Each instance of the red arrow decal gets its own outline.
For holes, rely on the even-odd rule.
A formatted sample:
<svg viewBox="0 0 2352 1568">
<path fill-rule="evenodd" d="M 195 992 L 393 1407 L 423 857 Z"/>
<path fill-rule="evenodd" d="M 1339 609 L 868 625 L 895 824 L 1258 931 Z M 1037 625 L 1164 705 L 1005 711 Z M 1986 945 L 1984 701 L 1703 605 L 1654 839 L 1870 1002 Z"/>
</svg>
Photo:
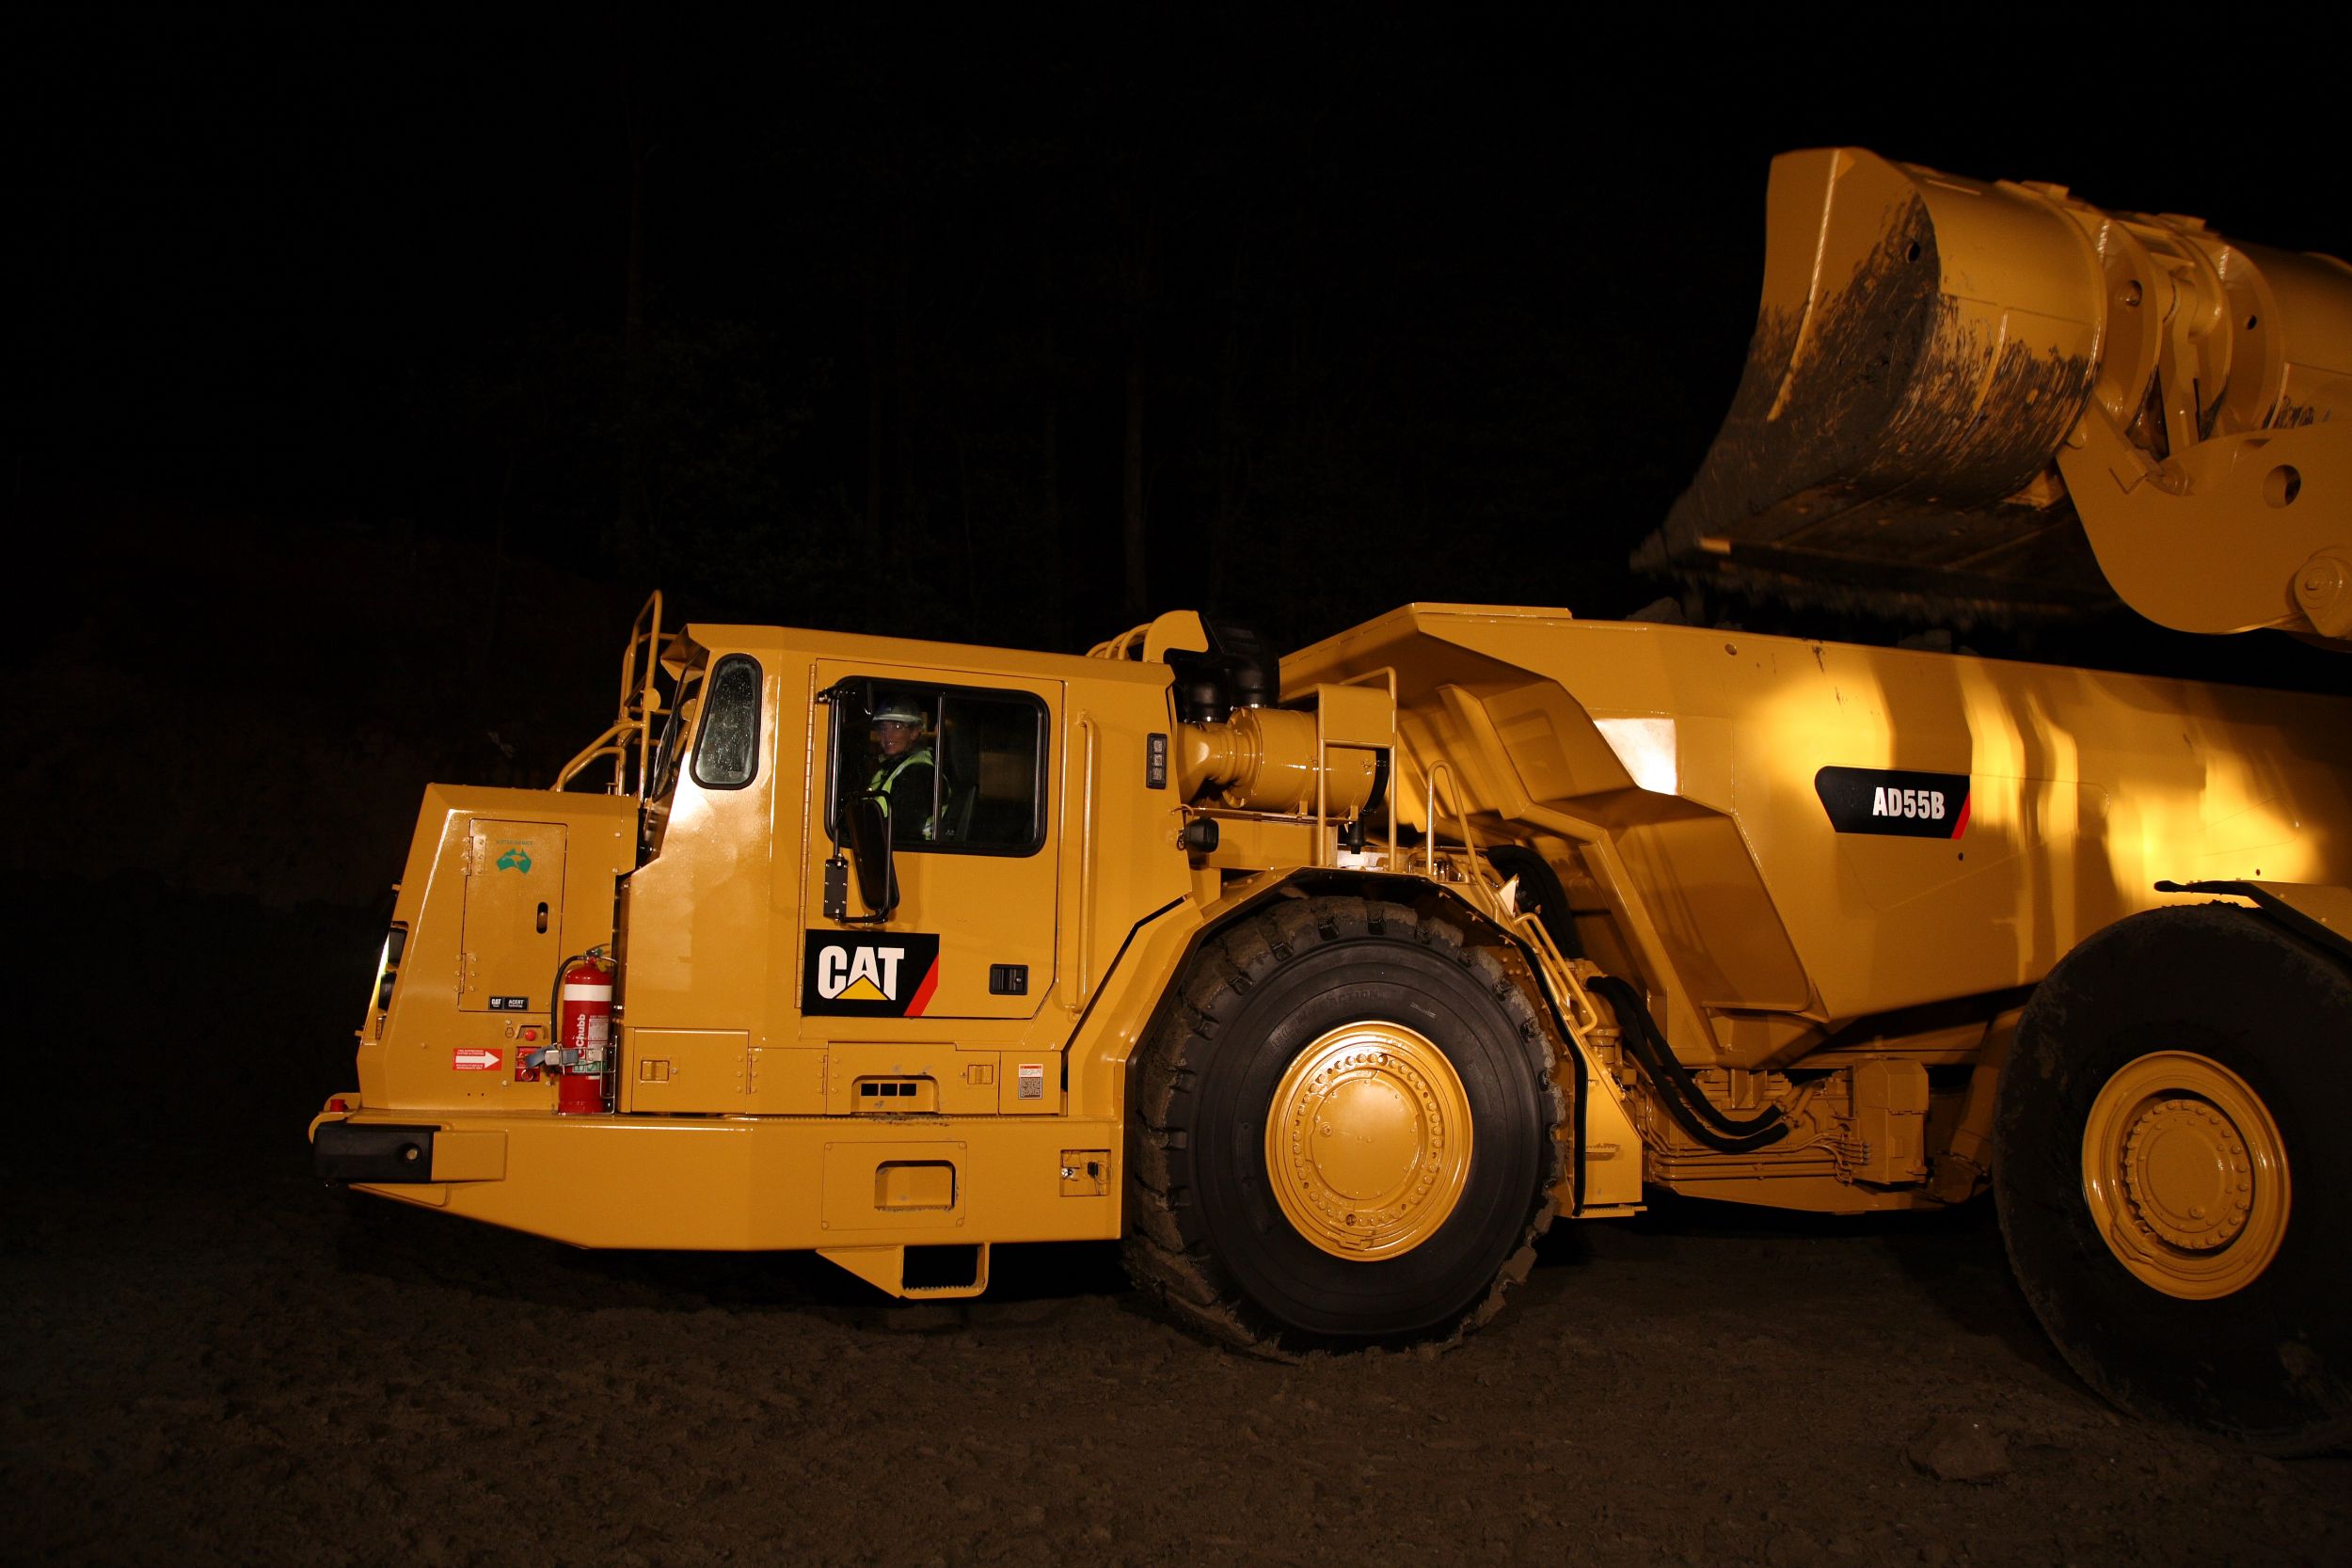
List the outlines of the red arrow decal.
<svg viewBox="0 0 2352 1568">
<path fill-rule="evenodd" d="M 460 1048 L 453 1051 L 452 1066 L 453 1070 L 495 1070 L 501 1066 L 501 1054 L 498 1050 L 473 1048 Z"/>
</svg>

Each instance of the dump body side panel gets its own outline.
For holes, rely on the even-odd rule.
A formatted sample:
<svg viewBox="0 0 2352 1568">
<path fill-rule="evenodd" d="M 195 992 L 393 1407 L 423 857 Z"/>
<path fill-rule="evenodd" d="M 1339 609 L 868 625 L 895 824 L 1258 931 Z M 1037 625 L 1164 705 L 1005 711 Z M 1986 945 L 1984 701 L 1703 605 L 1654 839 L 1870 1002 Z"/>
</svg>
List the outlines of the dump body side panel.
<svg viewBox="0 0 2352 1568">
<path fill-rule="evenodd" d="M 1982 659 L 1629 623 L 1577 622 L 1555 611 L 1417 605 L 1293 657 L 1285 680 L 1327 679 L 1391 664 L 1401 672 L 1400 701 L 1435 748 L 1481 753 L 1459 772 L 1472 800 L 1503 832 L 1540 832 L 1547 812 L 1584 821 L 1615 850 L 1631 884 L 1622 891 L 1683 958 L 1677 985 L 1700 1009 L 1799 1009 L 1825 1022 L 2031 984 L 2080 939 L 2131 911 L 2166 901 L 2152 884 L 2185 873 L 2339 884 L 2352 877 L 2352 705 L 2339 700 Z M 1561 700 L 1530 701 L 1530 676 L 1557 687 Z M 1785 934 L 1798 972 L 1779 960 L 1772 923 Z"/>
</svg>

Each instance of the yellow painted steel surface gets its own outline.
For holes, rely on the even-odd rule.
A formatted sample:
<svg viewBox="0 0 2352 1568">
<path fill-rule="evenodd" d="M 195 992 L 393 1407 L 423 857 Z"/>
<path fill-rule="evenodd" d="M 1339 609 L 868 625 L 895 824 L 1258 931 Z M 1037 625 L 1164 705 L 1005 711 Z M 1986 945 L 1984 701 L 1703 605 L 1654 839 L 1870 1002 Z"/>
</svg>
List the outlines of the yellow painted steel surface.
<svg viewBox="0 0 2352 1568">
<path fill-rule="evenodd" d="M 406 936 L 386 1009 L 371 1001 L 359 1033 L 357 1066 L 363 1102 L 422 1111 L 548 1108 L 553 1104 L 553 1083 L 516 1080 L 522 1053 L 548 1043 L 556 967 L 561 958 L 612 941 L 615 888 L 634 863 L 635 801 L 607 796 L 433 785 L 426 792 L 392 917 Z M 490 1010 L 492 997 L 521 1006 Z M 546 932 L 539 931 L 541 905 L 548 905 Z"/>
<path fill-rule="evenodd" d="M 2242 1077 L 2216 1061 L 2192 1052 L 2163 1049 L 2127 1063 L 2104 1085 L 2087 1117 L 2082 1147 L 2084 1194 L 2100 1233 L 2118 1261 L 2137 1278 L 2168 1295 L 2193 1300 L 2212 1300 L 2244 1289 L 2268 1269 L 2286 1235 L 2294 1196 L 2285 1147 L 2269 1110 Z"/>
<path fill-rule="evenodd" d="M 2070 612 L 2117 595 L 2139 613 L 2176 629 L 2217 634 L 2270 626 L 2352 640 L 2352 271 L 2342 260 L 2243 244 L 2189 216 L 2106 213 L 2052 183 L 1976 181 L 1841 148 L 1787 153 L 1773 162 L 1759 321 L 1733 405 L 1701 471 L 1641 556 L 1642 564 L 1774 594 L 1943 617 Z"/>
<path fill-rule="evenodd" d="M 958 1043 L 977 1046 L 977 1020 L 993 1021 L 991 1038 L 1037 1040 L 1037 1021 L 1045 1018 L 1047 1037 L 1065 1032 L 1070 996 L 1078 976 L 1062 976 L 1058 899 L 1064 854 L 1080 848 L 1073 839 L 1064 847 L 1062 805 L 1073 786 L 1083 794 L 1089 759 L 1095 766 L 1097 796 L 1102 792 L 1098 697 L 1072 742 L 1081 750 L 1076 759 L 1063 757 L 1067 707 L 1066 682 L 912 661 L 825 658 L 814 662 L 812 679 L 816 690 L 865 676 L 888 687 L 949 685 L 957 690 L 1034 699 L 1045 713 L 1049 768 L 1060 774 L 1042 805 L 1048 826 L 1038 847 L 1017 855 L 937 853 L 920 843 L 897 846 L 896 863 L 903 901 L 888 927 L 940 936 L 939 982 L 924 1011 L 925 1019 L 956 1022 Z M 820 908 L 826 843 L 822 818 L 824 763 L 834 736 L 829 712 L 818 712 L 807 765 L 819 785 L 806 802 L 808 840 L 814 850 L 801 871 L 803 908 L 813 915 Z M 800 1038 L 813 1044 L 866 1038 L 866 1022 L 818 1017 L 801 1021 Z M 990 969 L 1008 962 L 1025 965 L 1029 988 L 1017 996 L 990 994 Z"/>
<path fill-rule="evenodd" d="M 565 828 L 559 822 L 526 822 L 476 816 L 468 824 L 463 869 L 465 895 L 461 941 L 463 974 L 458 996 L 461 1011 L 488 1011 L 518 995 L 545 1006 L 555 967 L 563 958 L 561 918 L 565 861 Z"/>
<path fill-rule="evenodd" d="M 851 1111 L 859 1079 L 911 1075 L 930 1081 L 942 1112 L 1034 1114 L 1106 1109 L 1108 1081 L 1083 1080 L 1066 1103 L 1060 1055 L 1138 919 L 1183 898 L 1190 885 L 1170 792 L 1144 787 L 1145 735 L 1172 731 L 1164 669 L 1068 657 L 742 626 L 693 626 L 689 635 L 713 660 L 739 654 L 758 659 L 764 674 L 762 767 L 745 788 L 707 790 L 685 769 L 667 806 L 660 851 L 625 884 L 624 1088 L 633 1110 L 819 1114 Z M 901 845 L 895 859 L 903 900 L 887 924 L 850 927 L 821 915 L 823 863 L 833 848 L 823 813 L 832 721 L 817 694 L 841 679 L 1031 695 L 1048 714 L 1044 843 L 1030 855 L 954 855 Z M 805 932 L 829 930 L 884 939 L 900 931 L 940 940 L 938 987 L 918 1017 L 806 1016 Z M 696 1077 L 651 1084 L 627 1064 L 642 1057 L 696 1066 Z M 991 995 L 991 965 L 1025 964 L 1025 994 Z"/>
<path fill-rule="evenodd" d="M 1404 724 L 1420 755 L 1449 758 L 1485 832 L 1500 836 L 1555 835 L 1595 879 L 1617 960 L 1666 992 L 1669 1037 L 1685 1061 L 1760 1068 L 1790 1058 L 1812 1036 L 1767 1027 L 1758 1014 L 1820 1023 L 2032 984 L 2082 938 L 2132 911 L 2171 900 L 2151 890 L 2158 879 L 2250 878 L 2334 885 L 2352 882 L 2352 702 L 1992 660 L 1629 623 L 1579 622 L 1552 610 L 1415 605 L 1287 658 L 1286 687 L 1394 667 Z M 1837 832 L 1819 788 L 1823 768 L 1963 777 L 1968 815 L 1948 837 Z"/>
<path fill-rule="evenodd" d="M 1475 1150 L 1475 1132 L 1462 1083 L 1443 1053 L 1420 1033 L 1394 1022 L 1371 1022 L 1342 1026 L 1309 1043 L 1285 1071 L 1273 1094 L 1263 1136 L 1268 1180 L 1279 1207 L 1297 1232 L 1321 1250 L 1350 1260 L 1374 1261 L 1408 1253 L 1441 1228 L 1459 1200 Z"/>
<path fill-rule="evenodd" d="M 409 933 L 386 1012 L 370 1011 L 359 1054 L 361 1120 L 443 1120 L 448 1182 L 378 1189 L 387 1195 L 589 1245 L 707 1247 L 859 1246 L 1116 1236 L 1124 1059 L 1199 919 L 1173 792 L 1148 785 L 1146 736 L 1174 733 L 1165 667 L 754 627 L 693 626 L 680 643 L 705 663 L 748 657 L 761 669 L 757 771 L 741 788 L 706 788 L 689 765 L 649 800 L 658 843 L 637 865 L 638 802 L 620 796 L 434 786 L 413 844 L 394 920 Z M 952 855 L 899 847 L 900 906 L 886 924 L 842 927 L 821 913 L 829 715 L 817 693 L 845 677 L 1025 694 L 1045 710 L 1042 846 L 1028 855 Z M 555 1079 L 524 1069 L 528 1051 L 548 1044 L 556 959 L 617 939 L 623 943 L 614 1115 L 555 1117 Z M 937 938 L 940 972 L 926 1006 L 911 1017 L 809 1016 L 803 1009 L 807 932 L 886 941 Z M 1026 965 L 1025 994 L 992 994 L 992 965 Z M 1073 1148 L 1091 1156 L 1094 1173 L 1065 1179 L 1063 1156 Z M 946 1209 L 923 1200 L 944 1180 L 953 1197 Z"/>
<path fill-rule="evenodd" d="M 604 1116 L 565 1117 L 536 1112 L 425 1117 L 470 1140 L 503 1139 L 503 1177 L 365 1187 L 383 1196 L 584 1246 L 686 1250 L 803 1250 L 827 1246 L 938 1245 L 1107 1238 L 1119 1233 L 1118 1180 L 1077 1196 L 1065 1195 L 1060 1154 L 1073 1140 L 1107 1151 L 1120 1148 L 1116 1125 L 1095 1118 L 988 1118 L 899 1119 Z M 413 1112 L 364 1112 L 357 1121 L 415 1122 Z M 917 1200 L 945 1196 L 945 1206 Z"/>
</svg>

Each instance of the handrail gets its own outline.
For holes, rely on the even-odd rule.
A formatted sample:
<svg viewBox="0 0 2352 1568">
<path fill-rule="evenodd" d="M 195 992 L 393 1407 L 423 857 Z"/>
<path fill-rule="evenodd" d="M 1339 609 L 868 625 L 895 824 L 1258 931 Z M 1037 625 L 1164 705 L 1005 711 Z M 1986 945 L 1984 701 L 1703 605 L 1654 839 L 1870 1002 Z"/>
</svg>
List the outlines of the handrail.
<svg viewBox="0 0 2352 1568">
<path fill-rule="evenodd" d="M 1311 865 L 1317 868 L 1323 867 L 1324 832 L 1327 812 L 1327 788 L 1328 761 L 1324 705 L 1319 699 L 1315 705 L 1315 741 L 1313 762 L 1315 776 L 1315 810 L 1310 846 Z"/>
<path fill-rule="evenodd" d="M 1138 652 L 1151 629 L 1152 623 L 1146 622 L 1090 647 L 1086 657 L 1131 661 L 1140 657 Z"/>
<path fill-rule="evenodd" d="M 1452 765 L 1441 761 L 1430 765 L 1425 770 L 1427 791 L 1426 841 L 1426 874 L 1437 879 L 1437 834 L 1438 793 L 1438 778 L 1442 773 L 1454 786 L 1454 813 L 1464 847 L 1474 865 L 1480 851 L 1469 821 L 1466 800 Z"/>
<path fill-rule="evenodd" d="M 1451 766 L 1443 762 L 1424 765 L 1424 782 L 1426 786 L 1424 822 L 1424 873 L 1434 880 L 1437 876 L 1438 803 L 1438 777 L 1440 772 L 1451 774 Z"/>
<path fill-rule="evenodd" d="M 1572 1028 L 1586 1033 L 1606 1026 L 1570 961 L 1558 948 L 1539 918 L 1532 913 L 1514 912 L 1522 938 L 1537 950 L 1541 961 L 1536 967 L 1540 979 L 1562 984 L 1569 1006 L 1564 1010 Z"/>
<path fill-rule="evenodd" d="M 630 743 L 637 747 L 636 793 L 642 799 L 650 778 L 653 719 L 663 711 L 656 677 L 659 669 L 663 604 L 661 592 L 655 590 L 634 618 L 622 657 L 618 717 L 562 768 L 553 787 L 562 792 L 582 769 L 601 758 L 612 757 L 614 771 L 605 792 L 615 796 L 631 792 L 627 789 Z M 641 674 L 639 649 L 644 649 Z"/>
<path fill-rule="evenodd" d="M 634 711 L 638 747 L 637 794 L 641 799 L 650 783 L 651 752 L 653 741 L 652 718 L 661 711 L 656 675 L 659 665 L 663 605 L 660 591 L 655 590 L 632 625 L 630 642 L 624 660 L 622 708 L 625 717 L 630 714 L 629 700 L 637 658 L 639 626 L 644 626 L 644 661 L 639 705 Z M 616 764 L 612 794 L 624 793 L 620 767 Z"/>
<path fill-rule="evenodd" d="M 1078 911 L 1072 994 L 1067 1006 L 1072 1012 L 1083 1011 L 1090 986 L 1089 958 L 1092 939 L 1094 872 L 1096 850 L 1095 817 L 1095 784 L 1101 732 L 1089 714 L 1077 714 L 1074 726 L 1084 738 L 1086 753 L 1082 783 Z"/>
<path fill-rule="evenodd" d="M 616 760 L 616 769 L 626 755 L 626 741 L 616 741 L 617 735 L 624 727 L 624 721 L 616 721 L 565 765 L 559 773 L 553 787 L 560 792 L 566 788 L 573 778 L 588 765 L 600 758 L 610 756 Z"/>
</svg>

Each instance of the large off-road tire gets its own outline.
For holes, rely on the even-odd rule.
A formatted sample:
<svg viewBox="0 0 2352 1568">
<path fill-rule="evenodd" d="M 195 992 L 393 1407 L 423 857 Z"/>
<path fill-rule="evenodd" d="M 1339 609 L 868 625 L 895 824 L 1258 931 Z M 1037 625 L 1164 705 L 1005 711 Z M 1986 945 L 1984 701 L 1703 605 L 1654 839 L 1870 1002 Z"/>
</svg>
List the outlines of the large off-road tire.
<svg viewBox="0 0 2352 1568">
<path fill-rule="evenodd" d="M 2242 909 L 2219 905 L 2145 911 L 2095 935 L 2059 963 L 2026 1009 L 2001 1086 L 1994 1183 L 2009 1254 L 2024 1292 L 2064 1356 L 2093 1389 L 2128 1412 L 2172 1418 L 2258 1450 L 2283 1454 L 2325 1450 L 2352 1437 L 2352 1139 L 2342 1085 L 2352 1031 L 2352 974 L 2340 960 Z"/>
<path fill-rule="evenodd" d="M 1449 1338 L 1493 1313 L 1506 1285 L 1525 1276 L 1560 1174 L 1562 1103 L 1535 1014 L 1491 953 L 1465 945 L 1460 930 L 1396 904 L 1327 897 L 1285 902 L 1224 932 L 1197 954 L 1173 1006 L 1140 1051 L 1133 1074 L 1126 1250 L 1131 1275 L 1178 1315 L 1235 1344 L 1296 1348 L 1354 1342 Z"/>
</svg>

